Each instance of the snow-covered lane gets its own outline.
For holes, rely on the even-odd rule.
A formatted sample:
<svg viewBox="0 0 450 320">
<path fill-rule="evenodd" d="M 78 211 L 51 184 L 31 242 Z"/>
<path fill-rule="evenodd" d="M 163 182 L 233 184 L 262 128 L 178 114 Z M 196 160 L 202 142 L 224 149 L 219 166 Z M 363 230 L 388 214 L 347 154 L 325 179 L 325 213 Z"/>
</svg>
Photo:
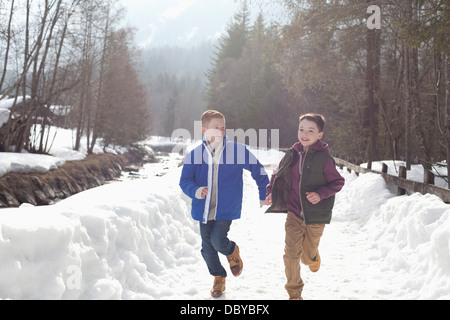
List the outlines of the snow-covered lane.
<svg viewBox="0 0 450 320">
<path fill-rule="evenodd" d="M 198 225 L 190 216 L 190 200 L 183 195 L 178 185 L 180 170 L 175 164 L 164 177 L 148 175 L 142 179 L 114 183 L 81 193 L 52 206 L 35 208 L 27 204 L 18 209 L 0 210 L 0 299 L 116 299 L 209 300 L 213 278 L 209 275 L 200 253 L 201 242 Z M 450 207 L 435 196 L 414 194 L 410 196 L 396 197 L 390 192 L 381 176 L 374 174 L 358 176 L 342 171 L 347 184 L 337 196 L 333 221 L 325 230 L 320 247 L 322 262 L 321 270 L 314 274 L 302 265 L 302 274 L 305 284 L 303 295 L 305 300 L 328 299 L 450 299 Z M 285 214 L 264 214 L 265 208 L 259 208 L 258 194 L 255 182 L 247 172 L 244 178 L 244 199 L 242 219 L 233 223 L 229 237 L 239 244 L 244 262 L 244 273 L 238 278 L 228 277 L 224 300 L 286 300 L 283 257 Z M 227 265 L 226 257 L 222 257 L 223 264 Z"/>
</svg>

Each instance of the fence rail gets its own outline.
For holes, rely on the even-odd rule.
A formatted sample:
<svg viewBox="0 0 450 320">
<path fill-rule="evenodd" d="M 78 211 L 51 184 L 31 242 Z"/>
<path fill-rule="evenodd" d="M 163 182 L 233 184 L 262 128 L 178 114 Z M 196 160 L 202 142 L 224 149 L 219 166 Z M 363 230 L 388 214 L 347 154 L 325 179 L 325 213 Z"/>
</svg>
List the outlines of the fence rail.
<svg viewBox="0 0 450 320">
<path fill-rule="evenodd" d="M 399 176 L 394 176 L 387 173 L 387 165 L 383 164 L 382 172 L 367 169 L 338 158 L 335 158 L 336 163 L 341 168 L 346 167 L 349 171 L 353 171 L 357 174 L 372 173 L 380 174 L 389 185 L 394 185 L 398 187 L 398 195 L 404 195 L 406 191 L 417 192 L 424 194 L 433 194 L 441 198 L 445 203 L 450 203 L 450 189 L 444 188 L 434 185 L 434 175 L 430 172 L 426 172 L 424 176 L 424 183 L 419 182 L 406 179 L 406 175 L 407 169 L 403 166 L 401 166 L 399 172 Z"/>
</svg>

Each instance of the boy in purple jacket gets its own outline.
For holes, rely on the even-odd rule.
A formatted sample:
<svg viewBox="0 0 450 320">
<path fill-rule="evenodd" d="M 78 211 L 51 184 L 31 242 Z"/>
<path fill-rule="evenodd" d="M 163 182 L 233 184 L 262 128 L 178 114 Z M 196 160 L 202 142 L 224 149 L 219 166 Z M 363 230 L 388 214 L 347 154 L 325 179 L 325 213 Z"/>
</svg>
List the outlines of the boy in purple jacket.
<svg viewBox="0 0 450 320">
<path fill-rule="evenodd" d="M 344 186 L 345 180 L 337 171 L 334 160 L 331 156 L 328 145 L 321 141 L 324 133 L 325 119 L 323 115 L 312 113 L 300 116 L 298 136 L 299 142 L 294 145 L 286 154 L 275 171 L 267 188 L 267 196 L 265 204 L 270 206 L 267 212 L 288 212 L 285 228 L 286 232 L 284 261 L 287 280 L 286 289 L 291 300 L 301 300 L 304 284 L 300 274 L 300 261 L 309 267 L 312 272 L 316 272 L 320 269 L 321 260 L 318 250 L 320 240 L 326 224 L 331 222 L 335 196 Z"/>
</svg>

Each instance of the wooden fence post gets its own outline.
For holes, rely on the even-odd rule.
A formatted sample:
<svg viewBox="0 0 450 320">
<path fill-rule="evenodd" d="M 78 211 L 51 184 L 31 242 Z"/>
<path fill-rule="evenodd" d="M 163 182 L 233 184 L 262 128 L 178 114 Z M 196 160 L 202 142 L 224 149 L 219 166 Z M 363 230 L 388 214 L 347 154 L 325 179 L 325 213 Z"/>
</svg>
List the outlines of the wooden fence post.
<svg viewBox="0 0 450 320">
<path fill-rule="evenodd" d="M 441 187 L 434 185 L 434 174 L 431 172 L 424 172 L 424 182 L 420 182 L 411 180 L 407 180 L 407 170 L 404 166 L 399 168 L 399 176 L 392 175 L 387 173 L 388 168 L 387 165 L 383 164 L 382 172 L 370 170 L 343 160 L 338 158 L 334 158 L 337 164 L 347 167 L 348 172 L 354 171 L 358 175 L 370 172 L 382 175 L 387 184 L 397 186 L 398 190 L 398 195 L 405 195 L 407 191 L 414 192 L 418 192 L 422 194 L 433 194 L 437 196 L 447 203 L 450 203 L 450 189 Z"/>
<path fill-rule="evenodd" d="M 428 170 L 424 170 L 424 183 L 434 185 L 435 183 L 435 176 L 432 172 Z"/>
<path fill-rule="evenodd" d="M 400 166 L 399 169 L 399 177 L 405 179 L 406 179 L 407 175 L 407 170 L 405 166 Z M 401 196 L 406 194 L 406 190 L 402 188 L 399 187 L 398 190 L 398 196 Z"/>
</svg>

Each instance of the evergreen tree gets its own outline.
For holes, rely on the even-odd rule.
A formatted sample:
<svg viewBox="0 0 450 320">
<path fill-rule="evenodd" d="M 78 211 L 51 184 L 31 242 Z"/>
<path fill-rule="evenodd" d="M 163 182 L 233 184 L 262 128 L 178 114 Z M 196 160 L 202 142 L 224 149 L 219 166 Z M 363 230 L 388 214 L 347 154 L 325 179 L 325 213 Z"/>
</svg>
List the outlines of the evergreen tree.
<svg viewBox="0 0 450 320">
<path fill-rule="evenodd" d="M 297 131 L 298 122 L 301 106 L 300 101 L 291 93 L 284 89 L 283 79 L 278 70 L 279 61 L 274 53 L 274 48 L 280 40 L 281 36 L 274 25 L 267 27 L 262 12 L 251 26 L 249 19 L 249 14 L 245 1 L 242 8 L 234 17 L 234 21 L 221 41 L 214 62 L 214 67 L 208 72 L 209 82 L 207 101 L 209 108 L 217 109 L 225 113 L 227 120 L 227 128 L 245 130 L 252 129 L 280 129 L 280 141 L 276 141 L 284 147 L 291 147 L 296 137 L 291 133 Z"/>
<path fill-rule="evenodd" d="M 164 134 L 166 137 L 170 137 L 175 129 L 176 127 L 176 117 L 179 112 L 179 93 L 177 81 L 175 78 L 173 81 L 174 85 L 167 105 L 164 120 L 164 127 L 165 131 Z"/>
<path fill-rule="evenodd" d="M 213 67 L 207 72 L 208 82 L 208 87 L 206 97 L 208 108 L 216 109 L 227 108 L 227 105 L 222 105 L 220 96 L 228 95 L 226 92 L 220 92 L 226 84 L 227 78 L 230 73 L 230 70 L 232 63 L 240 58 L 244 50 L 249 34 L 249 28 L 250 10 L 249 12 L 247 1 L 245 0 L 240 9 L 234 16 L 233 20 L 227 29 L 226 34 L 222 36 L 216 49 L 217 51 L 216 56 L 213 60 Z M 230 118 L 228 123 L 233 124 L 234 120 Z"/>
<path fill-rule="evenodd" d="M 219 45 L 221 48 L 218 55 L 218 60 L 223 61 L 227 59 L 227 58 L 238 59 L 240 58 L 245 45 L 248 39 L 249 35 L 249 23 L 251 14 L 248 7 L 247 1 L 245 0 L 242 4 L 241 8 L 234 16 L 233 22 L 232 22 L 227 31 L 227 34 L 222 37 L 219 42 Z"/>
<path fill-rule="evenodd" d="M 108 45 L 108 58 L 105 65 L 106 73 L 99 105 L 101 107 L 100 114 L 100 120 L 97 124 L 98 126 L 99 136 L 103 137 L 106 145 L 110 143 L 122 145 L 129 145 L 145 138 L 149 115 L 147 101 L 147 96 L 134 65 L 129 34 L 126 30 L 120 30 L 111 34 Z"/>
<path fill-rule="evenodd" d="M 282 30 L 282 36 L 277 43 L 278 69 L 287 88 L 299 98 L 303 110 L 325 113 L 328 119 L 327 141 L 340 156 L 356 162 L 367 162 L 379 158 L 402 159 L 422 164 L 426 170 L 431 168 L 434 160 L 446 158 L 450 162 L 449 98 L 450 94 L 449 24 L 450 0 L 350 0 L 334 1 L 312 0 L 278 0 L 285 5 L 287 15 L 291 20 Z M 381 30 L 371 30 L 367 24 L 369 4 L 381 7 Z"/>
</svg>

